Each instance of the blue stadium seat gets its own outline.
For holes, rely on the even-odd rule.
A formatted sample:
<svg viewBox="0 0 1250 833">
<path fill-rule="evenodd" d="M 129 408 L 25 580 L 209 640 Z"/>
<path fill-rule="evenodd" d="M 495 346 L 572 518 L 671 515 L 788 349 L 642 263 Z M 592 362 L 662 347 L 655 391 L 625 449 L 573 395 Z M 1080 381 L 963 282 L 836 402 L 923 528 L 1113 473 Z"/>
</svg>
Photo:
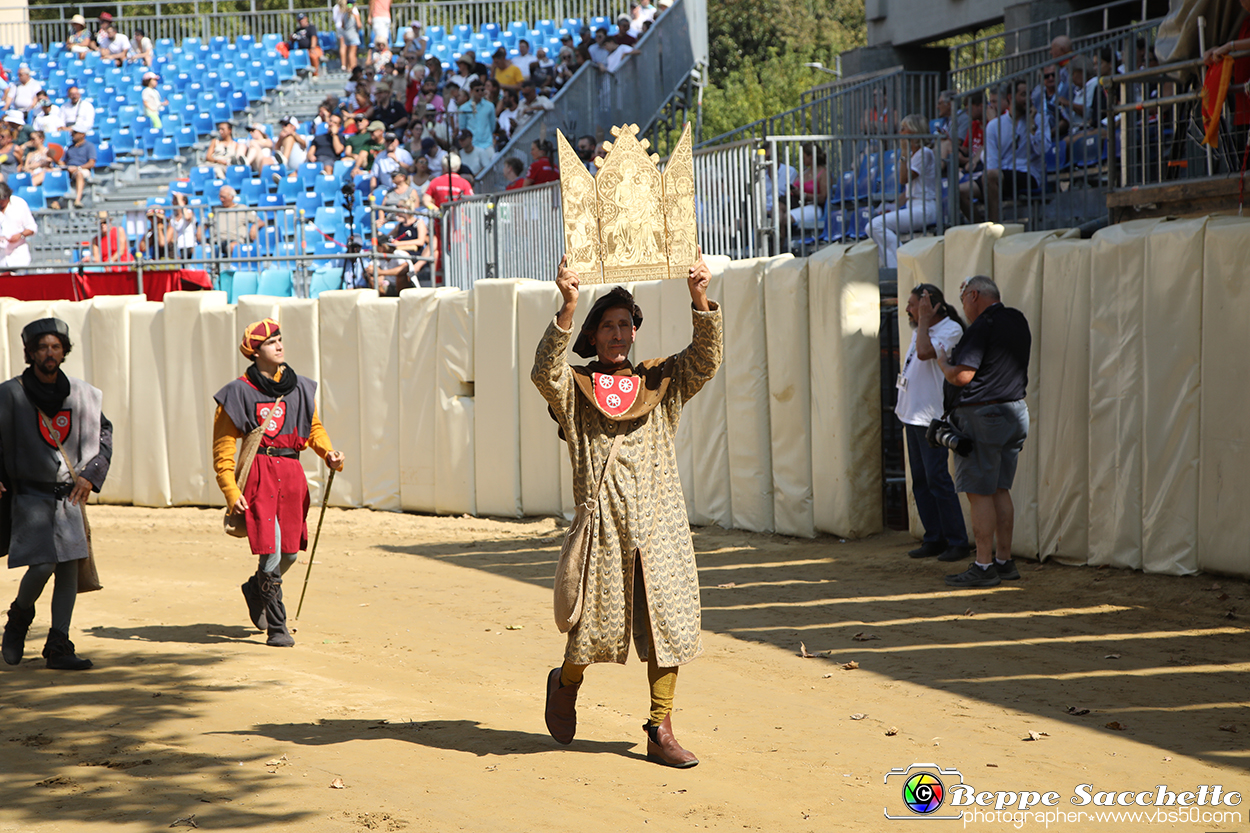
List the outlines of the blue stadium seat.
<svg viewBox="0 0 1250 833">
<path fill-rule="evenodd" d="M 50 170 L 46 172 L 41 189 L 45 198 L 55 198 L 63 196 L 70 192 L 70 183 L 68 175 L 64 170 Z"/>
<path fill-rule="evenodd" d="M 341 159 L 335 164 L 333 177 L 338 180 L 340 184 L 345 183 L 348 175 L 354 168 L 355 164 L 354 159 Z"/>
<path fill-rule="evenodd" d="M 289 52 L 292 67 L 297 71 L 303 69 L 307 69 L 311 67 L 310 59 L 306 50 L 296 49 Z"/>
<path fill-rule="evenodd" d="M 284 41 L 283 35 L 279 34 L 270 33 L 262 36 L 261 45 L 268 50 L 273 50 L 277 44 Z"/>
<path fill-rule="evenodd" d="M 425 34 L 431 47 L 435 44 L 444 42 L 447 34 L 445 28 L 439 25 L 431 25 L 425 29 Z"/>
<path fill-rule="evenodd" d="M 244 84 L 243 91 L 249 102 L 254 103 L 262 100 L 265 96 L 265 89 L 260 79 L 250 78 Z"/>
<path fill-rule="evenodd" d="M 245 165 L 232 165 L 226 167 L 225 178 L 226 182 L 238 192 L 240 192 L 245 181 L 252 177 L 252 173 L 250 167 Z"/>
<path fill-rule="evenodd" d="M 23 199 L 28 205 L 31 210 L 41 210 L 46 208 L 46 204 L 43 192 L 39 187 L 24 186 L 15 190 L 15 195 Z"/>
<path fill-rule="evenodd" d="M 245 34 L 238 37 L 235 42 L 240 49 L 251 49 L 255 47 L 256 43 L 255 38 L 249 34 Z"/>
<path fill-rule="evenodd" d="M 341 288 L 342 274 L 341 266 L 325 266 L 314 271 L 310 284 L 309 297 L 316 300 L 322 292 Z"/>
<path fill-rule="evenodd" d="M 282 178 L 277 184 L 276 193 L 282 196 L 287 205 L 294 203 L 299 195 L 303 194 L 306 190 L 299 175 L 294 173 Z"/>
<path fill-rule="evenodd" d="M 197 109 L 193 119 L 192 126 L 198 136 L 206 136 L 211 134 L 215 131 L 215 126 L 211 115 L 206 111 Z"/>
<path fill-rule="evenodd" d="M 295 199 L 295 206 L 297 210 L 304 212 L 305 219 L 309 219 L 315 216 L 317 209 L 324 206 L 324 202 L 320 195 L 313 191 L 299 192 Z"/>
<path fill-rule="evenodd" d="M 10 175 L 9 180 L 10 186 L 14 189 L 22 187 L 30 186 L 31 182 L 31 174 L 26 172 L 18 172 Z"/>
<path fill-rule="evenodd" d="M 247 93 L 241 90 L 234 90 L 229 94 L 228 102 L 230 109 L 236 114 L 247 110 L 249 106 L 249 99 Z"/>
<path fill-rule="evenodd" d="M 184 194 L 189 198 L 194 196 L 194 189 L 189 179 L 185 180 L 174 180 L 170 181 L 168 189 L 168 197 L 172 198 L 175 193 L 180 193 Z"/>
<path fill-rule="evenodd" d="M 492 23 L 485 23 L 480 26 L 478 31 L 484 34 L 492 41 L 498 39 L 501 28 L 499 24 L 491 22 Z"/>
<path fill-rule="evenodd" d="M 186 125 L 181 125 L 175 132 L 172 137 L 180 151 L 192 148 L 198 139 L 195 129 Z"/>
<path fill-rule="evenodd" d="M 261 178 L 254 177 L 247 179 L 239 190 L 239 196 L 241 201 L 248 205 L 254 206 L 259 204 L 260 198 L 268 194 L 268 190 Z"/>
<path fill-rule="evenodd" d="M 327 205 L 336 203 L 340 195 L 341 180 L 337 177 L 333 175 L 321 175 L 316 178 L 314 189 L 316 193 L 323 203 Z"/>
<path fill-rule="evenodd" d="M 318 234 L 313 233 L 307 239 L 307 245 L 308 253 L 321 258 L 313 261 L 314 268 L 318 270 L 330 268 L 334 270 L 337 277 L 341 271 L 342 261 L 335 259 L 341 257 L 345 252 L 345 248 L 331 240 L 325 238 Z M 335 285 L 328 288 L 338 288 L 336 279 Z"/>
<path fill-rule="evenodd" d="M 114 165 L 116 161 L 115 149 L 113 145 L 107 142 L 101 142 L 97 147 L 96 168 L 108 168 Z"/>
<path fill-rule="evenodd" d="M 565 18 L 561 27 L 569 30 L 573 35 L 575 40 L 578 40 L 578 35 L 583 24 L 581 18 Z"/>
<path fill-rule="evenodd" d="M 316 163 L 302 163 L 298 169 L 298 173 L 305 190 L 310 190 L 315 188 L 316 179 L 320 175 L 321 165 Z"/>
<path fill-rule="evenodd" d="M 285 268 L 268 268 L 261 272 L 257 294 L 280 297 L 291 297 L 294 292 L 292 271 Z"/>
<path fill-rule="evenodd" d="M 254 270 L 255 262 L 245 264 L 246 269 L 235 269 L 227 301 L 235 304 L 241 296 L 258 294 L 260 274 Z M 241 249 L 254 249 L 254 247 L 235 245 L 236 254 Z M 241 252 L 239 256 L 247 256 Z"/>
<path fill-rule="evenodd" d="M 207 186 L 216 176 L 215 169 L 210 166 L 194 166 L 189 173 L 189 180 L 193 193 L 198 194 L 204 194 Z"/>
<path fill-rule="evenodd" d="M 136 148 L 135 146 L 134 135 L 130 130 L 121 129 L 112 137 L 111 142 L 116 154 L 133 154 Z"/>
<path fill-rule="evenodd" d="M 518 38 L 524 38 L 528 36 L 529 28 L 528 21 L 511 21 L 508 26 L 507 31 L 511 33 Z"/>
</svg>

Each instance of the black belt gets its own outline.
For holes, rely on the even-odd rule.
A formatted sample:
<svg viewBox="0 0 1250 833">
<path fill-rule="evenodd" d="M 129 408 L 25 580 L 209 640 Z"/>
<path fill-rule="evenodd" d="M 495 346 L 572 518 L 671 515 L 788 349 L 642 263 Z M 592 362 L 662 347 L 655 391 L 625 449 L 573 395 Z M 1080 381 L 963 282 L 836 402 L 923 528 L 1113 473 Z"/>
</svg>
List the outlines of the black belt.
<svg viewBox="0 0 1250 833">
<path fill-rule="evenodd" d="M 275 447 L 266 447 L 258 449 L 258 453 L 271 457 L 294 458 L 299 458 L 299 452 L 294 449 Z"/>
<path fill-rule="evenodd" d="M 74 484 L 55 482 L 44 482 L 21 480 L 15 480 L 13 487 L 16 494 L 50 497 L 56 499 L 63 499 L 68 497 L 74 488 Z"/>
<path fill-rule="evenodd" d="M 956 408 L 978 407 L 999 404 L 1008 404 L 1019 401 L 1021 400 L 1014 400 L 997 399 L 968 403 L 964 403 L 956 405 Z"/>
</svg>

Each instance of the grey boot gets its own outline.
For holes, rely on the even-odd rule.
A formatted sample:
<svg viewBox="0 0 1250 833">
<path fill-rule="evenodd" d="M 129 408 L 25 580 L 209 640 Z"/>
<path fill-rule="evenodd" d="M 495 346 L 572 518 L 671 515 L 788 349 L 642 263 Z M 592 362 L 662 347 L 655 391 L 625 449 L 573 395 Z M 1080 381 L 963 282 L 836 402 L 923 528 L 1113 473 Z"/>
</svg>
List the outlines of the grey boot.
<svg viewBox="0 0 1250 833">
<path fill-rule="evenodd" d="M 286 624 L 286 611 L 283 601 L 282 586 L 282 579 L 280 573 L 275 572 L 266 574 L 274 591 L 266 595 L 266 602 L 265 613 L 268 637 L 265 644 L 275 647 L 293 647 L 295 642 Z"/>
<path fill-rule="evenodd" d="M 246 602 L 250 619 L 258 630 L 265 631 L 268 627 L 266 617 L 266 604 L 270 588 L 268 574 L 258 569 L 257 572 L 241 585 L 242 593 Z"/>
<path fill-rule="evenodd" d="M 47 659 L 46 667 L 58 670 L 83 670 L 91 668 L 93 664 L 90 660 L 76 655 L 74 646 L 65 633 L 54 628 L 50 630 L 42 655 Z"/>
<path fill-rule="evenodd" d="M 4 630 L 2 644 L 2 653 L 4 662 L 10 665 L 16 665 L 21 661 L 24 651 L 24 643 L 35 614 L 34 606 L 27 610 L 21 609 L 15 601 L 11 605 L 8 612 L 8 619 Z"/>
</svg>

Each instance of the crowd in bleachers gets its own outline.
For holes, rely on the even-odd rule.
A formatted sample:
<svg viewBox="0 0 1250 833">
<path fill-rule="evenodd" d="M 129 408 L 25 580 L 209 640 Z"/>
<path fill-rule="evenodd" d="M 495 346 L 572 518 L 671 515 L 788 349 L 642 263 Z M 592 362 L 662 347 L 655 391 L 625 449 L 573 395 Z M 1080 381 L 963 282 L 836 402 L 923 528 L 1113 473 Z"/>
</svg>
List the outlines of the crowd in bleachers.
<svg viewBox="0 0 1250 833">
<path fill-rule="evenodd" d="M 1002 219 L 1004 206 L 1020 201 L 1041 201 L 1056 190 L 1056 177 L 1078 170 L 1082 176 L 1096 176 L 1100 165 L 1117 152 L 1110 96 L 1118 92 L 1100 84 L 1101 77 L 1158 63 L 1145 40 L 1136 43 L 1136 54 L 1117 55 L 1109 46 L 1078 55 L 1067 37 L 1060 36 L 1051 43 L 1052 62 L 1036 74 L 965 94 L 947 90 L 938 95 L 935 114 L 900 113 L 883 88 L 873 90 L 859 124 L 866 138 L 854 139 L 856 168 L 840 175 L 826 164 L 827 148 L 816 142 L 804 147 L 799 165 L 779 164 L 776 186 L 766 185 L 769 212 L 776 200 L 789 207 L 790 242 L 814 243 L 870 238 L 878 243 L 881 267 L 895 268 L 900 235 L 907 239 L 935 228 L 943 216 L 947 225 Z M 1173 91 L 1165 85 L 1154 89 L 1136 88 L 1136 95 L 1168 95 Z M 949 216 L 950 188 L 958 190 L 959 216 Z M 1167 113 L 1154 112 L 1154 120 L 1167 120 Z M 957 178 L 952 185 L 951 154 Z M 1172 127 L 1161 123 L 1152 127 L 1168 131 Z"/>
</svg>

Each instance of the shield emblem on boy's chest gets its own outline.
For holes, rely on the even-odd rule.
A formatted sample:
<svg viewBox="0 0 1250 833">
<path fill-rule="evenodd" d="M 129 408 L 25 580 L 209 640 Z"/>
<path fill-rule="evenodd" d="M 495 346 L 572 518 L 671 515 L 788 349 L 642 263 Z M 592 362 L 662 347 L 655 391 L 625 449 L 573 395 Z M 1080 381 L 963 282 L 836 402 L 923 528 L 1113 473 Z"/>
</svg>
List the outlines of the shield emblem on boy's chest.
<svg viewBox="0 0 1250 833">
<path fill-rule="evenodd" d="M 257 424 L 266 421 L 264 435 L 272 437 L 277 436 L 281 431 L 284 424 L 287 407 L 286 402 L 276 403 L 256 403 L 256 412 Z"/>
<path fill-rule="evenodd" d="M 638 377 L 593 373 L 593 379 L 596 402 L 602 411 L 610 416 L 616 417 L 628 411 L 636 401 L 642 382 Z"/>
<path fill-rule="evenodd" d="M 72 412 L 68 410 L 62 410 L 50 419 L 41 413 L 36 414 L 41 436 L 46 443 L 55 450 L 58 446 L 58 442 L 63 445 L 68 439 L 72 426 Z M 53 437 L 52 431 L 56 432 L 56 438 Z"/>
</svg>

